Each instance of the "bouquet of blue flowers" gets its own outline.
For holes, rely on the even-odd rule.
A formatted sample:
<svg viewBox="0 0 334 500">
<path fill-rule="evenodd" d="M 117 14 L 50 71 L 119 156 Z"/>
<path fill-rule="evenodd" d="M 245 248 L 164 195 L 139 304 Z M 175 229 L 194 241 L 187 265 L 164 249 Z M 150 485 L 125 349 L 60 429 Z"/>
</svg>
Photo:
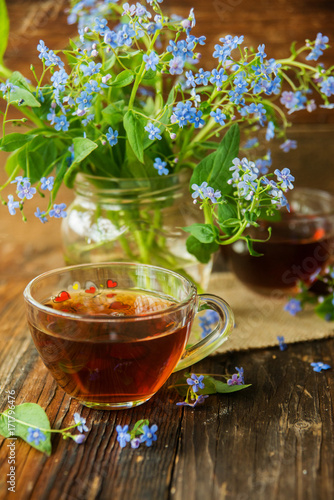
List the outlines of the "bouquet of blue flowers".
<svg viewBox="0 0 334 500">
<path fill-rule="evenodd" d="M 312 111 L 318 105 L 329 108 L 334 106 L 328 99 L 334 94 L 333 68 L 326 69 L 317 60 L 328 46 L 328 38 L 319 32 L 315 39 L 298 48 L 293 43 L 289 57 L 278 60 L 268 58 L 264 44 L 255 49 L 243 46 L 243 36 L 224 36 L 215 46 L 212 61 L 202 62 L 199 50 L 205 43 L 205 37 L 191 34 L 196 22 L 193 8 L 186 19 L 165 15 L 161 9 L 162 0 L 149 0 L 136 4 L 115 0 L 72 0 L 68 18 L 69 23 L 78 23 L 78 36 L 63 50 L 50 49 L 41 39 L 37 47 L 41 64 L 38 68 L 31 66 L 32 76 L 30 81 L 16 71 L 12 72 L 2 64 L 8 31 L 8 19 L 4 0 L 0 0 L 0 93 L 5 105 L 2 112 L 3 133 L 0 149 L 11 153 L 6 164 L 8 180 L 0 189 L 1 200 L 13 216 L 18 210 L 24 216 L 24 206 L 35 194 L 48 195 L 47 206 L 37 209 L 35 215 L 44 223 L 51 217 L 62 218 L 66 216 L 66 206 L 55 198 L 62 183 L 71 188 L 77 173 L 83 173 L 100 178 L 158 179 L 167 186 L 171 175 L 185 168 L 192 171 L 189 194 L 204 214 L 204 222 L 184 228 L 188 232 L 187 251 L 205 263 L 219 247 L 244 238 L 252 252 L 252 241 L 245 231 L 261 217 L 270 217 L 281 207 L 289 208 L 286 192 L 293 188 L 294 178 L 288 169 L 270 171 L 271 162 L 270 153 L 260 158 L 254 157 L 260 128 L 265 131 L 265 142 L 277 137 L 282 139 L 282 148 L 285 152 L 297 145 L 286 136 L 289 115 L 300 110 Z M 22 111 L 22 119 L 14 122 L 28 127 L 19 133 L 7 133 L 7 126 L 12 124 L 7 112 L 12 105 Z M 250 135 L 240 155 L 240 130 Z M 2 195 L 5 189 L 10 190 L 6 197 Z"/>
</svg>

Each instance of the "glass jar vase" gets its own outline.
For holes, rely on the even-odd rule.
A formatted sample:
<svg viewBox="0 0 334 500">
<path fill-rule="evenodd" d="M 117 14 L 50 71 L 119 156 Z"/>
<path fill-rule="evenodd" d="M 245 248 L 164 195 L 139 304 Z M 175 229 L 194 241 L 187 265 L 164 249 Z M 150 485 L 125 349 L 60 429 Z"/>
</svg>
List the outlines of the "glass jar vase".
<svg viewBox="0 0 334 500">
<path fill-rule="evenodd" d="M 190 172 L 182 172 L 161 177 L 140 179 L 100 177 L 78 173 L 74 186 L 76 197 L 68 210 L 68 214 L 62 224 L 62 236 L 66 263 L 70 265 L 82 263 L 111 262 L 137 262 L 156 265 L 176 271 L 189 278 L 203 289 L 207 288 L 212 266 L 212 260 L 206 264 L 199 263 L 196 258 L 187 251 L 186 244 L 188 234 L 182 228 L 197 222 L 202 222 L 202 213 L 193 203 L 189 191 Z"/>
</svg>

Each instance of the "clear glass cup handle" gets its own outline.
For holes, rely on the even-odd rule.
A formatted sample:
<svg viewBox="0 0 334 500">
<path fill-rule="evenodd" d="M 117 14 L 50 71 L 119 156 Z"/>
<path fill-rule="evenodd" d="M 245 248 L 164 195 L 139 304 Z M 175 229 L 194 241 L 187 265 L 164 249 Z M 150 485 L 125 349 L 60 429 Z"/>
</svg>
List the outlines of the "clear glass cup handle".
<svg viewBox="0 0 334 500">
<path fill-rule="evenodd" d="M 187 348 L 186 349 L 177 365 L 174 369 L 174 372 L 184 369 L 196 363 L 209 355 L 220 347 L 222 343 L 226 341 L 230 332 L 234 326 L 234 315 L 232 310 L 228 304 L 222 299 L 214 295 L 208 294 L 200 294 L 198 297 L 198 307 L 197 312 L 207 309 L 215 310 L 219 315 L 219 319 L 218 323 L 211 333 L 210 333 L 203 339 Z"/>
</svg>

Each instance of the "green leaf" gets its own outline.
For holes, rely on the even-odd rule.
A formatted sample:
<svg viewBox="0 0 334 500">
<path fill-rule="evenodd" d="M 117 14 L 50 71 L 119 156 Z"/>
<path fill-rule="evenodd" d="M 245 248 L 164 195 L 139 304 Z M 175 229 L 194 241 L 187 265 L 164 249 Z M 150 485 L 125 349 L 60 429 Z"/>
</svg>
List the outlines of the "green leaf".
<svg viewBox="0 0 334 500">
<path fill-rule="evenodd" d="M 149 420 L 147 419 L 141 419 L 136 422 L 131 432 L 131 435 L 135 437 L 137 434 L 141 434 L 140 429 L 145 425 L 149 426 Z"/>
<path fill-rule="evenodd" d="M 14 151 L 18 149 L 28 142 L 32 140 L 34 137 L 33 135 L 16 133 L 11 133 L 13 134 L 6 135 L 0 142 L 0 149 L 3 151 L 10 152 Z"/>
<path fill-rule="evenodd" d="M 9 80 L 12 84 L 18 87 L 10 92 L 10 103 L 15 102 L 23 101 L 21 105 L 24 106 L 30 106 L 34 108 L 37 108 L 41 106 L 39 102 L 35 97 L 30 90 L 29 84 L 23 75 L 20 72 L 16 71 L 10 76 Z"/>
<path fill-rule="evenodd" d="M 218 205 L 218 210 L 217 214 L 218 216 L 218 220 L 220 224 L 223 224 L 225 220 L 233 218 L 237 218 L 237 210 L 235 206 L 229 203 L 223 203 Z"/>
<path fill-rule="evenodd" d="M 77 137 L 73 139 L 74 153 L 74 160 L 68 169 L 64 177 L 64 182 L 67 187 L 72 188 L 73 186 L 73 182 L 79 167 L 79 164 L 91 154 L 98 146 L 97 144 L 89 139 L 81 137 Z"/>
<path fill-rule="evenodd" d="M 126 131 L 129 143 L 134 153 L 140 162 L 144 164 L 144 151 L 143 144 L 144 130 L 144 126 L 141 120 L 132 110 L 128 110 L 124 117 L 124 127 Z"/>
<path fill-rule="evenodd" d="M 184 376 L 176 380 L 172 387 L 174 389 L 181 395 L 179 396 L 185 397 L 187 393 L 189 386 L 186 382 L 186 378 L 191 376 L 189 375 L 191 374 L 185 374 Z"/>
<path fill-rule="evenodd" d="M 112 126 L 112 128 L 115 128 L 119 122 L 122 122 L 124 117 L 124 100 L 119 100 L 121 101 L 114 102 L 105 107 L 102 111 L 103 118 L 108 125 Z"/>
<path fill-rule="evenodd" d="M 11 176 L 15 169 L 19 166 L 18 159 L 19 154 L 21 150 L 17 150 L 9 156 L 6 162 L 5 167 L 6 172 L 8 176 Z"/>
<path fill-rule="evenodd" d="M 0 64 L 4 63 L 3 62 L 3 57 L 5 53 L 7 46 L 8 42 L 9 30 L 9 19 L 5 0 L 0 0 Z"/>
<path fill-rule="evenodd" d="M 199 262 L 204 263 L 209 263 L 212 253 L 216 252 L 219 248 L 219 244 L 215 242 L 209 243 L 201 243 L 198 239 L 191 235 L 186 242 L 186 247 L 189 253 L 195 256 Z"/>
<path fill-rule="evenodd" d="M 46 431 L 50 430 L 50 422 L 45 412 L 38 404 L 32 403 L 24 403 L 17 406 L 13 409 L 8 409 L 0 415 L 0 434 L 6 438 L 20 437 L 24 440 L 31 446 L 42 452 L 46 453 L 49 457 L 51 454 L 51 433 Z M 38 427 L 45 436 L 45 440 L 36 445 L 34 441 L 28 443 L 28 430 L 30 426 Z"/>
<path fill-rule="evenodd" d="M 117 75 L 116 79 L 110 83 L 109 82 L 109 86 L 116 88 L 121 88 L 131 84 L 134 79 L 134 75 L 133 71 L 129 70 L 125 70 L 123 71 Z"/>
<path fill-rule="evenodd" d="M 78 48 L 78 47 L 75 42 L 74 40 L 70 39 L 69 38 L 69 42 L 71 47 L 75 52 Z"/>
<path fill-rule="evenodd" d="M 209 224 L 204 224 L 196 223 L 184 228 L 183 229 L 183 230 L 190 233 L 193 236 L 202 243 L 210 243 L 214 241 L 219 234 L 218 230 L 215 226 L 213 227 Z"/>
<path fill-rule="evenodd" d="M 205 385 L 204 389 L 198 389 L 197 393 L 200 395 L 208 395 L 217 393 L 217 390 L 213 381 L 209 376 L 205 376 L 203 381 L 205 384 Z"/>
<path fill-rule="evenodd" d="M 333 321 L 334 319 L 334 310 L 332 302 L 332 298 L 333 298 L 332 294 L 331 294 L 324 299 L 322 303 L 320 303 L 315 307 L 315 311 L 317 315 L 324 319 L 328 321 Z"/>
<path fill-rule="evenodd" d="M 230 393 L 238 391 L 251 386 L 251 384 L 237 385 L 230 385 L 214 378 L 214 377 L 205 375 L 203 381 L 206 386 L 202 389 L 198 389 L 197 394 L 200 395 L 209 395 L 219 393 Z M 186 383 L 186 379 L 190 374 L 186 375 L 186 373 L 182 378 L 178 379 L 173 386 L 182 397 L 185 397 L 190 386 Z"/>
<path fill-rule="evenodd" d="M 240 133 L 238 125 L 234 124 L 227 132 L 219 145 L 218 149 L 203 159 L 196 167 L 191 179 L 191 184 L 195 183 L 199 185 L 206 181 L 212 188 L 221 190 L 224 195 L 229 192 L 234 188 L 226 182 L 231 178 L 231 173 L 229 169 L 232 165 L 232 160 L 238 155 L 240 139 Z"/>
<path fill-rule="evenodd" d="M 71 166 L 81 163 L 88 155 L 98 147 L 97 144 L 89 139 L 81 137 L 77 137 L 73 139 L 74 151 L 74 160 Z"/>
<path fill-rule="evenodd" d="M 12 84 L 18 86 L 27 90 L 30 91 L 30 88 L 28 83 L 25 77 L 18 71 L 14 71 L 10 77 L 9 80 Z"/>
<path fill-rule="evenodd" d="M 153 71 L 152 69 L 148 69 L 150 70 L 146 71 L 142 79 L 142 81 L 146 81 L 154 79 L 157 73 L 157 71 Z"/>
<path fill-rule="evenodd" d="M 23 88 L 16 88 L 10 92 L 10 103 L 23 101 L 21 104 L 23 106 L 38 107 L 42 106 L 41 105 L 34 96 L 31 92 Z"/>
<path fill-rule="evenodd" d="M 239 220 L 237 218 L 237 211 L 235 206 L 228 203 L 224 203 L 219 205 L 218 204 L 218 209 L 217 213 L 218 217 L 218 223 L 220 227 L 224 233 L 229 235 L 233 233 L 234 227 L 240 224 Z"/>
<path fill-rule="evenodd" d="M 103 66 L 104 71 L 107 72 L 113 67 L 116 61 L 116 55 L 113 53 L 111 53 L 109 57 L 106 61 L 104 65 Z"/>
<path fill-rule="evenodd" d="M 242 390 L 243 389 L 251 386 L 251 384 L 235 385 L 228 385 L 228 384 L 214 378 L 210 376 L 205 376 L 204 378 L 205 388 L 209 383 L 211 388 L 213 384 L 215 388 L 215 392 L 220 393 L 230 393 Z M 203 394 L 205 394 L 205 389 L 203 389 Z"/>
</svg>

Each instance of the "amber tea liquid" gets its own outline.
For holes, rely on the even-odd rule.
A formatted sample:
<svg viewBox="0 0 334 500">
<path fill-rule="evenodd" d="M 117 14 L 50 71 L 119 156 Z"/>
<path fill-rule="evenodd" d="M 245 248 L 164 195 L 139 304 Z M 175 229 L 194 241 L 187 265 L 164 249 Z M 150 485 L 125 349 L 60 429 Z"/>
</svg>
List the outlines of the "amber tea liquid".
<svg viewBox="0 0 334 500">
<path fill-rule="evenodd" d="M 163 314 L 154 314 L 163 311 L 175 303 L 171 300 L 153 294 L 120 290 L 112 292 L 108 289 L 91 294 L 84 291 L 70 293 L 69 299 L 59 302 L 52 298 L 45 302 L 48 307 L 82 316 L 80 320 L 44 314 L 43 329 L 37 329 L 30 324 L 32 336 L 37 349 L 44 363 L 60 386 L 69 394 L 88 405 L 118 404 L 147 400 L 163 385 L 180 358 L 185 348 L 189 334 L 192 317 L 181 322 L 179 313 L 173 309 Z M 148 313 L 153 313 L 151 317 L 147 320 Z M 92 322 L 92 316 L 99 321 Z M 141 316 L 145 317 L 144 321 L 139 320 Z M 115 321 L 107 320 L 115 317 Z"/>
</svg>

